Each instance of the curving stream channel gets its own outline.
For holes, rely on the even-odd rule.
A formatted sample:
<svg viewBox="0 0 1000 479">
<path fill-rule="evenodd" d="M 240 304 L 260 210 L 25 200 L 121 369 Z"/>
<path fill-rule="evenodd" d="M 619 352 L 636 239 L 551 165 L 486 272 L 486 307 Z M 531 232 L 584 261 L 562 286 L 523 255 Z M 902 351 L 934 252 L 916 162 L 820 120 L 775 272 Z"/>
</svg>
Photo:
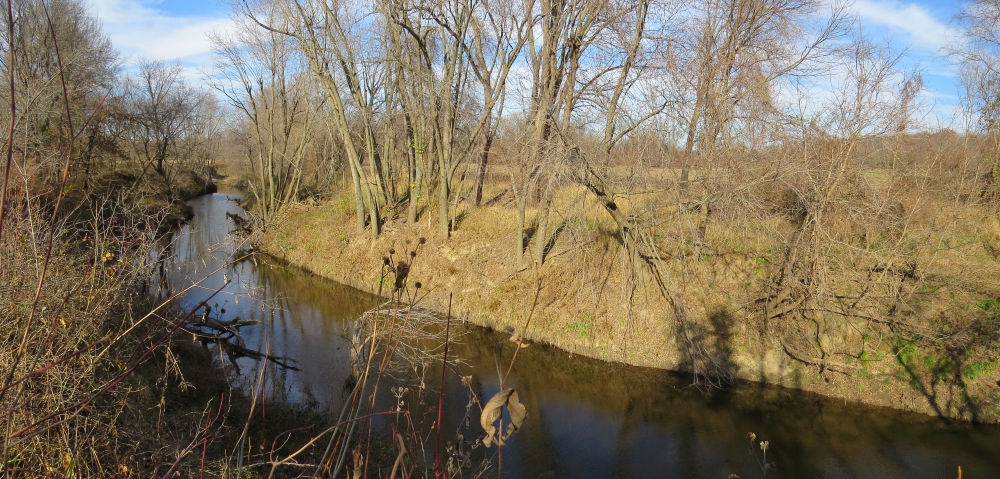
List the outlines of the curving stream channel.
<svg viewBox="0 0 1000 479">
<path fill-rule="evenodd" d="M 524 424 L 503 449 L 502 472 L 506 478 L 726 478 L 733 473 L 744 479 L 765 477 L 759 464 L 760 450 L 751 451 L 746 435 L 749 430 L 770 443 L 766 458 L 776 466 L 765 475 L 770 478 L 956 478 L 959 465 L 965 478 L 1000 478 L 1000 427 L 945 421 L 917 414 L 851 404 L 793 390 L 753 384 L 741 385 L 707 395 L 689 386 L 690 377 L 652 369 L 625 366 L 572 356 L 553 348 L 535 345 L 521 351 L 509 379 L 529 412 Z M 231 280 L 230 284 L 208 301 L 227 318 L 259 319 L 262 324 L 243 329 L 247 347 L 296 360 L 299 372 L 265 364 L 268 400 L 280 399 L 336 415 L 348 390 L 344 385 L 350 373 L 349 340 L 343 336 L 351 322 L 375 303 L 373 296 L 265 258 L 249 259 L 224 267 L 234 248 L 227 234 L 231 226 L 225 213 L 241 213 L 232 195 L 210 194 L 191 201 L 196 217 L 175 238 L 167 275 L 169 287 L 178 291 L 203 278 L 200 285 L 182 295 L 182 307 L 193 307 Z M 466 335 L 451 353 L 467 361 L 461 374 L 473 376 L 472 388 L 487 399 L 499 390 L 495 357 L 498 345 L 506 338 L 479 328 L 464 327 Z M 446 385 L 445 428 L 453 439 L 466 411 L 468 393 L 456 378 Z M 248 383 L 259 375 L 262 362 L 242 357 L 233 376 Z M 478 409 L 466 436 L 478 434 Z"/>
</svg>

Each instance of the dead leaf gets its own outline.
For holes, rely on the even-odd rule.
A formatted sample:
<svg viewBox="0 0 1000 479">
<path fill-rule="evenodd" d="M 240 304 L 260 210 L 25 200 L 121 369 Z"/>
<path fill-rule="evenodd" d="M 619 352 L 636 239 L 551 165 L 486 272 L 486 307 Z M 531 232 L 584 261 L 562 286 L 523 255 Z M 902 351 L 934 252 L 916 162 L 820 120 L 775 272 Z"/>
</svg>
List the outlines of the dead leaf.
<svg viewBox="0 0 1000 479">
<path fill-rule="evenodd" d="M 480 422 L 487 435 L 483 440 L 483 444 L 488 447 L 494 442 L 503 445 L 505 440 L 520 428 L 526 415 L 526 407 L 520 403 L 517 392 L 513 389 L 504 389 L 492 397 L 483 409 Z M 502 416 L 505 406 L 510 418 L 506 433 L 497 430 L 494 424 Z"/>
</svg>

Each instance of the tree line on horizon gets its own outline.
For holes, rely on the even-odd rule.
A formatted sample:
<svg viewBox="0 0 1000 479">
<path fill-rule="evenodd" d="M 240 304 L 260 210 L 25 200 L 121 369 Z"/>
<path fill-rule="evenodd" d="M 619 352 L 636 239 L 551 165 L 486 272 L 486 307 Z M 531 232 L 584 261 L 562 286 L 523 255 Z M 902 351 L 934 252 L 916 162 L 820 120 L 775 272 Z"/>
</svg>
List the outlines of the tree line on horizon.
<svg viewBox="0 0 1000 479">
<path fill-rule="evenodd" d="M 340 172 L 352 198 L 357 231 L 377 237 L 388 215 L 413 223 L 422 215 L 433 215 L 438 234 L 448 238 L 461 202 L 480 206 L 488 178 L 516 200 L 521 231 L 527 230 L 526 207 L 537 208 L 532 256 L 537 263 L 551 232 L 549 218 L 557 191 L 570 183 L 587 188 L 626 235 L 643 221 L 618 210 L 616 200 L 670 183 L 676 202 L 706 216 L 755 184 L 783 182 L 793 191 L 753 195 L 745 201 L 822 202 L 823 191 L 840 188 L 840 179 L 822 185 L 818 174 L 865 167 L 899 169 L 923 160 L 900 153 L 928 136 L 960 137 L 966 160 L 950 159 L 949 174 L 971 178 L 970 189 L 995 190 L 992 110 L 996 39 L 985 38 L 988 2 L 970 2 L 958 20 L 967 34 L 951 53 L 963 64 L 961 83 L 970 120 L 950 131 L 928 123 L 920 72 L 910 68 L 902 46 L 878 43 L 866 35 L 844 1 L 715 0 L 695 3 L 664 0 L 370 1 L 244 0 L 233 5 L 234 32 L 214 34 L 215 68 L 206 80 L 232 107 L 231 124 L 243 150 L 261 227 L 266 228 L 283 205 L 298 199 L 302 189 L 328 188 Z M 788 178 L 803 172 L 813 177 L 811 186 Z M 776 166 L 796 161 L 793 169 Z"/>
</svg>

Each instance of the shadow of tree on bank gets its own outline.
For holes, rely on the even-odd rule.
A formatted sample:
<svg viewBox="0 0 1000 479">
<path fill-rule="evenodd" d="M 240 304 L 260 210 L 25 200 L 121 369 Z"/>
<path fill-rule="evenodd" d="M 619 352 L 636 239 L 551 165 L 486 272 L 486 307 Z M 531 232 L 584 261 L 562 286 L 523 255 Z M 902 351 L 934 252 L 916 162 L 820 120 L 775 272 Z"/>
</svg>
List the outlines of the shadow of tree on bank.
<svg viewBox="0 0 1000 479">
<path fill-rule="evenodd" d="M 902 368 L 899 379 L 907 382 L 912 389 L 924 397 L 937 416 L 957 416 L 976 422 L 980 421 L 984 407 L 997 407 L 998 392 L 993 387 L 977 388 L 980 376 L 992 374 L 997 368 L 999 361 L 979 353 L 986 350 L 1000 340 L 1000 314 L 993 314 L 979 319 L 965 327 L 946 335 L 940 334 L 933 338 L 925 338 L 919 335 L 908 337 L 896 336 L 893 342 L 893 352 L 898 363 Z"/>
<path fill-rule="evenodd" d="M 543 247 L 542 252 L 541 260 L 544 264 L 544 262 L 548 257 L 553 249 L 558 239 L 561 234 L 567 227 L 567 223 L 563 220 L 552 233 L 548 240 Z"/>
<path fill-rule="evenodd" d="M 680 318 L 681 352 L 685 365 L 694 376 L 694 384 L 704 384 L 711 387 L 718 387 L 731 382 L 733 378 L 739 376 L 738 366 L 733 360 L 733 327 L 737 320 L 727 308 L 719 306 L 709 311 L 707 324 L 687 318 Z"/>
</svg>

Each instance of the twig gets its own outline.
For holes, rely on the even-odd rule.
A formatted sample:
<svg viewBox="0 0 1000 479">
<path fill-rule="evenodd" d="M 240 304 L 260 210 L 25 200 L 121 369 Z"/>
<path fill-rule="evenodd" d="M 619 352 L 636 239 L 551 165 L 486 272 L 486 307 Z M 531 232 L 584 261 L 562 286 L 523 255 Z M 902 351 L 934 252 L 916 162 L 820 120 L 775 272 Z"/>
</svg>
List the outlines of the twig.
<svg viewBox="0 0 1000 479">
<path fill-rule="evenodd" d="M 27 426 L 9 435 L 6 443 L 10 443 L 10 439 L 19 437 L 51 419 L 71 411 L 77 411 L 115 387 L 131 375 L 148 357 L 180 328 L 197 309 L 205 305 L 219 292 L 230 283 L 226 283 L 189 312 L 186 316 L 148 348 L 132 366 L 89 397 L 72 405 L 62 408 L 47 415 Z M 50 426 L 39 431 L 47 430 Z"/>
<path fill-rule="evenodd" d="M 441 428 L 444 390 L 445 386 L 445 379 L 447 371 L 447 359 L 449 346 L 450 324 L 453 293 L 449 293 L 449 305 L 446 322 L 446 328 L 444 354 L 442 361 L 442 370 L 439 395 L 439 399 L 437 415 L 437 443 L 435 453 L 435 477 L 440 478 L 443 472 L 440 467 L 441 435 Z"/>
<path fill-rule="evenodd" d="M 529 326 L 538 302 L 541 286 L 541 282 L 537 275 L 537 269 L 536 271 L 536 290 L 531 308 L 527 317 L 520 337 L 522 338 L 526 337 L 528 328 Z M 519 343 L 517 348 L 515 350 L 505 375 L 500 378 L 500 386 L 501 390 L 505 387 L 504 385 L 510 374 L 518 353 L 521 348 Z"/>
</svg>

